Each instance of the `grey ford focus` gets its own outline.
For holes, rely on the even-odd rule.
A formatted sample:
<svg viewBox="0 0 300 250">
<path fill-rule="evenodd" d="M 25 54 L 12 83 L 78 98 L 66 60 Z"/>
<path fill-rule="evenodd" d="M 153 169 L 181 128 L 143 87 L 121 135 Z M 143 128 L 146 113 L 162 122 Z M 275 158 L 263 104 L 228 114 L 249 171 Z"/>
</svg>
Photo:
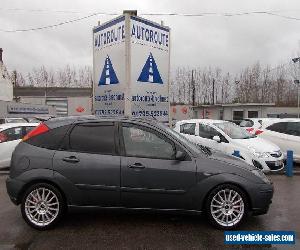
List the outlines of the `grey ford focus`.
<svg viewBox="0 0 300 250">
<path fill-rule="evenodd" d="M 47 229 L 55 225 L 69 208 L 82 207 L 157 210 L 199 213 L 204 213 L 211 223 L 215 226 L 222 229 L 233 229 L 242 223 L 248 214 L 258 215 L 267 213 L 273 194 L 273 186 L 267 177 L 259 170 L 235 158 L 218 153 L 214 153 L 190 142 L 176 132 L 165 126 L 154 121 L 122 118 L 108 119 L 102 119 L 92 116 L 86 117 L 77 117 L 57 118 L 46 121 L 30 132 L 16 148 L 13 154 L 11 162 L 10 173 L 6 183 L 9 196 L 13 203 L 20 205 L 23 218 L 31 226 L 37 229 Z"/>
</svg>

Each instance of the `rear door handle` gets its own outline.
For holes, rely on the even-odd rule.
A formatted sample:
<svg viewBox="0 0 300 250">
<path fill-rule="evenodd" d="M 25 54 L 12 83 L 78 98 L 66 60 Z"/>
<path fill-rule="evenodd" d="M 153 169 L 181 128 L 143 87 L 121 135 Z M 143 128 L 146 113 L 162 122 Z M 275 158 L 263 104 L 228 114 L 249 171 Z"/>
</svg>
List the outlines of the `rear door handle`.
<svg viewBox="0 0 300 250">
<path fill-rule="evenodd" d="M 143 164 L 139 163 L 135 163 L 127 166 L 130 168 L 135 169 L 144 169 L 145 167 Z"/>
<path fill-rule="evenodd" d="M 78 163 L 80 160 L 75 156 L 69 156 L 71 157 L 66 157 L 62 159 L 63 161 L 71 163 Z"/>
</svg>

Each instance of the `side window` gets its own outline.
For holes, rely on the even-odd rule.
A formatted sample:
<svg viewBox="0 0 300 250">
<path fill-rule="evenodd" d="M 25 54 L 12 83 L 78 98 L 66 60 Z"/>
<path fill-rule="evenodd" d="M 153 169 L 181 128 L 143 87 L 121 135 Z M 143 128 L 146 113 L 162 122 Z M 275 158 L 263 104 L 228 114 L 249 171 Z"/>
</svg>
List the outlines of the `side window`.
<svg viewBox="0 0 300 250">
<path fill-rule="evenodd" d="M 192 135 L 195 135 L 195 130 L 196 124 L 194 123 L 188 123 L 180 125 L 180 133 Z"/>
<path fill-rule="evenodd" d="M 277 122 L 279 123 L 275 123 L 267 127 L 266 129 L 272 131 L 281 133 L 285 133 L 286 127 L 286 123 L 282 122 Z"/>
<path fill-rule="evenodd" d="M 286 131 L 284 133 L 291 135 L 298 136 L 300 136 L 300 122 L 287 122 Z"/>
<path fill-rule="evenodd" d="M 60 145 L 61 144 L 63 139 L 71 127 L 68 125 L 65 126 L 60 127 L 53 129 L 52 129 L 47 132 L 31 138 L 27 141 L 25 142 L 32 145 L 49 149 L 55 150 L 59 149 Z"/>
<path fill-rule="evenodd" d="M 171 159 L 175 159 L 175 150 L 172 143 L 168 139 L 152 130 L 145 127 L 136 126 L 128 124 L 123 124 L 122 133 L 123 131 L 123 137 L 126 157 L 127 156 L 146 158 Z"/>
<path fill-rule="evenodd" d="M 92 153 L 96 153 L 100 154 L 111 155 L 115 154 L 115 140 L 114 131 L 115 131 L 113 123 L 88 123 L 84 124 L 79 124 L 74 127 L 71 132 L 69 138 L 69 149 L 73 151 Z"/>
<path fill-rule="evenodd" d="M 242 120 L 240 124 L 238 125 L 241 127 L 252 127 L 254 124 L 255 123 L 251 120 Z"/>
<path fill-rule="evenodd" d="M 19 140 L 23 138 L 22 127 L 16 127 L 14 128 L 10 128 L 0 132 L 0 142 L 7 142 L 17 140 Z"/>
<path fill-rule="evenodd" d="M 204 138 L 211 139 L 215 136 L 219 136 L 219 132 L 213 128 L 207 125 L 201 124 L 199 124 L 199 136 Z"/>
</svg>

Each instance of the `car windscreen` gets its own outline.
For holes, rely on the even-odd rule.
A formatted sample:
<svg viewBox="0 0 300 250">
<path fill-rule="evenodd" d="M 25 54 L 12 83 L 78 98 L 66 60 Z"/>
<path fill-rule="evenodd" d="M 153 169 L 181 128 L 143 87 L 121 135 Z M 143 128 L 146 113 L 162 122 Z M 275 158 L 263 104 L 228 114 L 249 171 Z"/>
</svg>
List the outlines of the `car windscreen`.
<svg viewBox="0 0 300 250">
<path fill-rule="evenodd" d="M 214 123 L 215 126 L 220 129 L 227 135 L 232 139 L 247 139 L 256 137 L 256 136 L 249 133 L 249 132 L 244 129 L 233 123 L 227 122 L 224 122 L 220 123 Z"/>
<path fill-rule="evenodd" d="M 250 120 L 242 120 L 240 124 L 238 125 L 241 127 L 252 127 L 254 124 L 254 122 Z"/>
</svg>

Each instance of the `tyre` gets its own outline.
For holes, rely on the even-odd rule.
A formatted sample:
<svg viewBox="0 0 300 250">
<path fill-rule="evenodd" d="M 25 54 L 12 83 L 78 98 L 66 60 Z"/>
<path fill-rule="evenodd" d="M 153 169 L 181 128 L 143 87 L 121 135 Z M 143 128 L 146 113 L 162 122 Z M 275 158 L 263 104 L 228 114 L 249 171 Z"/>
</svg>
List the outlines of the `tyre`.
<svg viewBox="0 0 300 250">
<path fill-rule="evenodd" d="M 248 203 L 247 198 L 244 192 L 239 188 L 233 185 L 229 184 L 224 184 L 212 190 L 208 197 L 206 202 L 205 211 L 208 217 L 211 224 L 217 228 L 229 230 L 237 227 L 240 225 L 247 215 L 248 209 Z"/>
<path fill-rule="evenodd" d="M 39 183 L 31 186 L 26 190 L 23 196 L 21 204 L 21 212 L 24 219 L 30 226 L 36 229 L 43 230 L 49 229 L 55 225 L 59 221 L 63 214 L 65 210 L 65 202 L 59 190 L 53 186 L 49 184 L 45 183 Z"/>
</svg>

